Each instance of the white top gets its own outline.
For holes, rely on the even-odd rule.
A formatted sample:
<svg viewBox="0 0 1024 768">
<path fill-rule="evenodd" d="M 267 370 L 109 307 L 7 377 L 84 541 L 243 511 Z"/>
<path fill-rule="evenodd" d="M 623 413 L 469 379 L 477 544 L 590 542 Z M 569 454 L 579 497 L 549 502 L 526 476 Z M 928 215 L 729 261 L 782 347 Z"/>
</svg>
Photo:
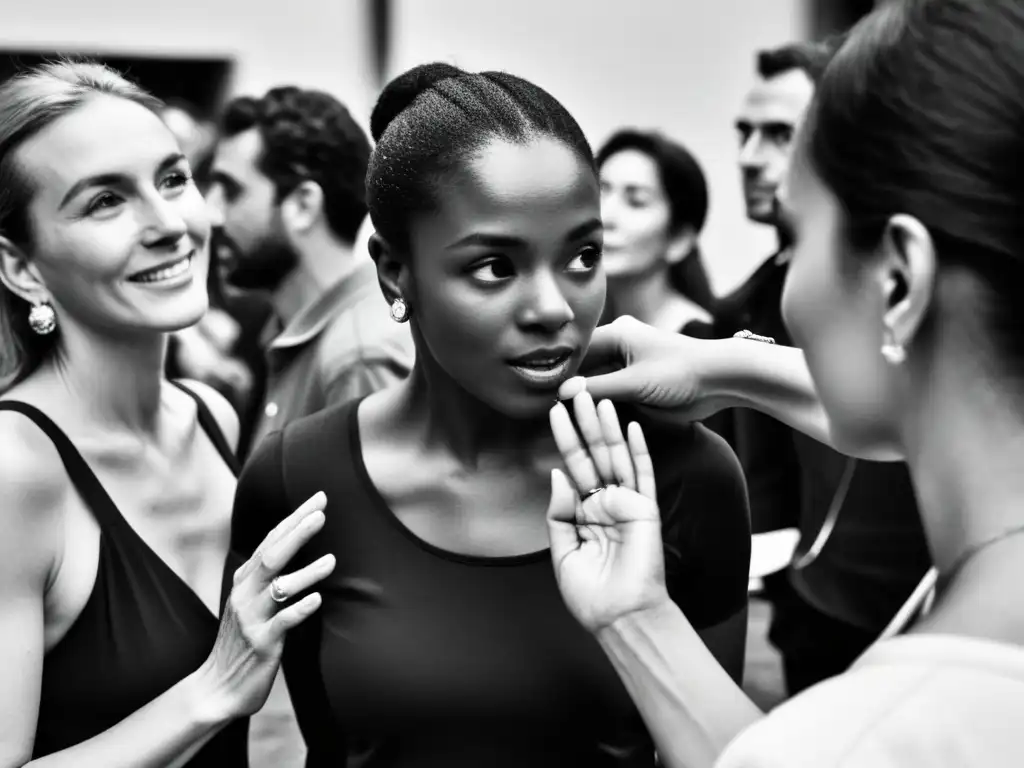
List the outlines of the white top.
<svg viewBox="0 0 1024 768">
<path fill-rule="evenodd" d="M 881 642 L 869 650 L 848 672 L 816 686 L 786 702 L 735 739 L 721 756 L 717 768 L 1024 768 L 1024 649 L 1012 645 L 977 639 L 923 634 L 903 636 Z"/>
</svg>

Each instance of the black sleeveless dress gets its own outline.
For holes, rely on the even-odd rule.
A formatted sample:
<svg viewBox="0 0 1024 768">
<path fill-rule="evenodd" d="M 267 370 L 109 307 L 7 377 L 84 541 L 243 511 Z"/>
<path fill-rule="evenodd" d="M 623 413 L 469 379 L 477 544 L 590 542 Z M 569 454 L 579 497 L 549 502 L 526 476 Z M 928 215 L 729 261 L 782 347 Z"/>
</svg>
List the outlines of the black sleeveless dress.
<svg viewBox="0 0 1024 768">
<path fill-rule="evenodd" d="M 117 724 L 197 669 L 207 658 L 218 634 L 219 622 L 195 593 L 133 530 L 68 437 L 45 414 L 27 403 L 0 400 L 0 410 L 19 412 L 31 420 L 54 442 L 72 483 L 98 522 L 101 531 L 98 568 L 94 588 L 85 606 L 67 634 L 45 656 L 33 759 L 82 743 Z M 247 768 L 248 721 L 242 718 L 227 725 L 188 762 L 188 768 Z M 233 474 L 238 475 L 239 466 L 216 421 L 201 399 L 183 385 L 176 385 L 197 401 L 199 423 Z M 222 584 L 222 602 L 230 593 L 231 575 L 243 560 L 229 552 Z"/>
</svg>

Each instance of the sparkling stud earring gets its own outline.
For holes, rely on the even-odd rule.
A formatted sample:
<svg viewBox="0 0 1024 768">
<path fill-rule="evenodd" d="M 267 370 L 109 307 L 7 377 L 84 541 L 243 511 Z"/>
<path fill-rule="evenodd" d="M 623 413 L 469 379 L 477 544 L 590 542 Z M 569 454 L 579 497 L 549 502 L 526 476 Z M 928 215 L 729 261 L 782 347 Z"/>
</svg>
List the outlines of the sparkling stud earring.
<svg viewBox="0 0 1024 768">
<path fill-rule="evenodd" d="M 57 324 L 55 311 L 49 303 L 43 302 L 34 305 L 30 311 L 28 318 L 29 324 L 32 330 L 39 335 L 47 335 L 51 333 L 55 330 Z"/>
<path fill-rule="evenodd" d="M 903 363 L 906 358 L 906 352 L 904 346 L 895 341 L 894 334 L 891 329 L 886 329 L 884 340 L 880 350 L 883 357 L 890 365 L 897 366 Z"/>
<path fill-rule="evenodd" d="M 390 309 L 390 315 L 393 320 L 398 323 L 403 323 L 407 321 L 409 317 L 409 313 L 408 306 L 402 298 L 396 298 L 392 303 Z"/>
</svg>

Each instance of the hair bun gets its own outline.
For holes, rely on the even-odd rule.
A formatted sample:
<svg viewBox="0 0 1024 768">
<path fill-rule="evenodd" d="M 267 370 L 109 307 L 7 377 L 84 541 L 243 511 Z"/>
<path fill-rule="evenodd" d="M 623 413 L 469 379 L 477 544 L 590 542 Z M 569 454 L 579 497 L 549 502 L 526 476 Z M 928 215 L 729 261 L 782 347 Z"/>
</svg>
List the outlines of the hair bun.
<svg viewBox="0 0 1024 768">
<path fill-rule="evenodd" d="M 370 123 L 372 138 L 377 142 L 393 119 L 411 104 L 416 97 L 440 81 L 466 74 L 463 70 L 449 64 L 435 62 L 414 67 L 390 81 L 380 95 L 373 110 Z"/>
</svg>

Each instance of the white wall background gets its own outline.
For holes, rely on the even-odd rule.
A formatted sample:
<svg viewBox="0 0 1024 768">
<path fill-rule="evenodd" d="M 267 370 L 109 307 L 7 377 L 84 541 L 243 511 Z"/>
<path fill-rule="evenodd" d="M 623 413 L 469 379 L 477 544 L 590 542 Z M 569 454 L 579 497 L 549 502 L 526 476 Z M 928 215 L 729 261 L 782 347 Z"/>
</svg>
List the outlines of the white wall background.
<svg viewBox="0 0 1024 768">
<path fill-rule="evenodd" d="M 596 146 L 619 125 L 658 127 L 687 144 L 704 166 L 711 190 L 711 211 L 703 243 L 715 286 L 721 292 L 742 279 L 771 248 L 771 233 L 744 221 L 735 160 L 734 114 L 753 75 L 753 50 L 804 36 L 804 0 L 486 0 L 393 0 L 392 74 L 423 61 L 446 60 L 470 69 L 505 69 L 534 80 L 566 103 Z M 231 56 L 237 61 L 233 92 L 259 93 L 274 85 L 292 82 L 328 90 L 346 102 L 356 117 L 366 125 L 375 94 L 369 45 L 366 0 L 190 0 L 169 4 L 146 0 L 5 0 L 0 18 L 0 48 L 217 56 Z"/>
<path fill-rule="evenodd" d="M 802 38 L 805 34 L 805 0 L 522 0 L 395 0 L 392 74 L 419 63 L 440 59 L 472 70 L 504 69 L 535 81 L 561 100 L 577 119 L 596 148 L 617 126 L 657 127 L 688 146 L 703 165 L 710 186 L 711 208 L 702 243 L 715 288 L 721 292 L 741 281 L 772 248 L 772 234 L 745 221 L 736 162 L 735 114 L 754 75 L 754 50 Z"/>
<path fill-rule="evenodd" d="M 374 93 L 369 45 L 366 34 L 368 5 L 364 0 L 181 0 L 169 3 L 147 0 L 3 0 L 0 4 L 0 47 L 56 50 L 204 56 L 229 56 L 236 59 L 235 93 L 260 93 L 275 85 L 291 83 L 328 90 L 347 103 L 355 116 L 367 124 Z"/>
</svg>

